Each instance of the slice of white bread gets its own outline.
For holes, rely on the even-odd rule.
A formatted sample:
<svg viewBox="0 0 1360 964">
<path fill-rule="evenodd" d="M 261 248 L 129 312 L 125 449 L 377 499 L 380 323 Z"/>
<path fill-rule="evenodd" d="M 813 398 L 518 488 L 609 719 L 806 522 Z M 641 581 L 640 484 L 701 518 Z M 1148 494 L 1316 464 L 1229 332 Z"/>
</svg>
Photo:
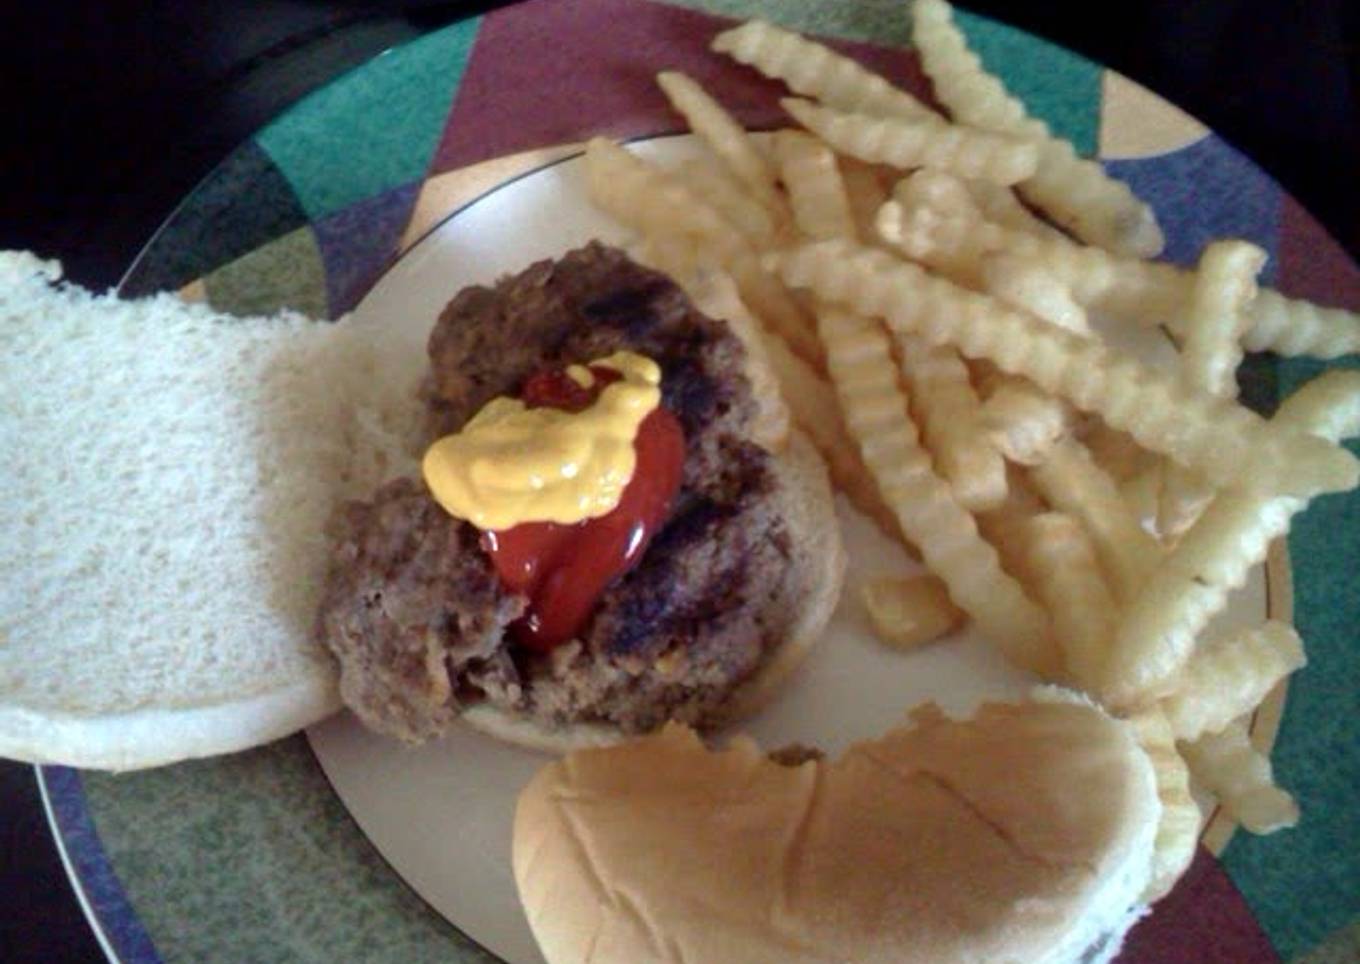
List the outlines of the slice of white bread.
<svg viewBox="0 0 1360 964">
<path fill-rule="evenodd" d="M 1153 770 L 1130 728 L 1079 698 L 1046 689 L 1028 704 L 987 704 L 969 721 L 952 721 L 931 707 L 915 713 L 912 725 L 850 748 L 840 759 L 784 766 L 771 762 L 745 737 L 720 752 L 707 751 L 692 732 L 676 725 L 622 747 L 580 751 L 542 768 L 519 796 L 514 825 L 513 868 L 524 910 L 545 957 L 552 964 L 585 961 L 901 962 L 970 961 L 1054 964 L 1109 960 L 1117 953 L 1149 875 L 1160 808 Z"/>
<path fill-rule="evenodd" d="M 373 331 L 291 317 L 237 319 L 167 295 L 131 302 L 56 285 L 61 266 L 19 252 L 0 255 L 0 477 L 0 756 L 105 769 L 130 769 L 241 749 L 296 731 L 338 708 L 333 661 L 313 643 L 310 629 L 327 560 L 325 521 L 342 498 L 367 492 L 386 477 L 414 472 L 409 411 L 416 373 L 387 357 Z"/>
</svg>

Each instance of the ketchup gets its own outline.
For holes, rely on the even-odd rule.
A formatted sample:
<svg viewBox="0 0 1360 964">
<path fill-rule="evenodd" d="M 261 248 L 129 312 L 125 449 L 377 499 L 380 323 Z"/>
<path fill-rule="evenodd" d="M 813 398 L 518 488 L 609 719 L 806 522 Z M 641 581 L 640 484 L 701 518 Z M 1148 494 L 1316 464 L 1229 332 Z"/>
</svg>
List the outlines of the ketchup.
<svg viewBox="0 0 1360 964">
<path fill-rule="evenodd" d="M 680 482 L 684 453 L 684 435 L 678 420 L 660 405 L 642 420 L 634 443 L 636 466 L 617 506 L 605 515 L 573 524 L 534 522 L 483 533 L 481 541 L 505 587 L 530 597 L 527 613 L 509 627 L 517 643 L 543 653 L 576 636 L 588 619 L 600 595 L 612 580 L 636 566 L 656 530 L 664 521 Z M 605 385 L 620 378 L 616 372 L 603 366 L 589 368 L 595 380 L 591 387 L 582 386 L 561 370 L 538 372 L 527 381 L 521 395 L 527 406 L 579 411 L 589 406 Z"/>
</svg>

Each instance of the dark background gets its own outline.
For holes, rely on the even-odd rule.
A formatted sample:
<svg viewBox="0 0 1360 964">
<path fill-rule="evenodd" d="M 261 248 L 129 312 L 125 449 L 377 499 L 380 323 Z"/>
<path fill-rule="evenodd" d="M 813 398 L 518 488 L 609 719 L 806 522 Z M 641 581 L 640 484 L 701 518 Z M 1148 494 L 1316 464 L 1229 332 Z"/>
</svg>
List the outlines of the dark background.
<svg viewBox="0 0 1360 964">
<path fill-rule="evenodd" d="M 231 149 L 299 97 L 385 48 L 499 3 L 336 0 L 41 0 L 35 3 L 0 0 L 0 118 L 0 248 L 26 248 L 64 260 L 71 278 L 95 288 L 115 285 L 140 248 L 179 201 Z M 1122 4 L 971 1 L 963 5 L 1047 37 L 1125 73 L 1198 116 L 1264 167 L 1321 220 L 1355 257 L 1360 252 L 1360 1 L 1200 0 L 1126 0 Z M 42 815 L 31 768 L 0 762 L 0 954 L 6 961 L 98 961 L 100 953 L 71 894 Z"/>
</svg>

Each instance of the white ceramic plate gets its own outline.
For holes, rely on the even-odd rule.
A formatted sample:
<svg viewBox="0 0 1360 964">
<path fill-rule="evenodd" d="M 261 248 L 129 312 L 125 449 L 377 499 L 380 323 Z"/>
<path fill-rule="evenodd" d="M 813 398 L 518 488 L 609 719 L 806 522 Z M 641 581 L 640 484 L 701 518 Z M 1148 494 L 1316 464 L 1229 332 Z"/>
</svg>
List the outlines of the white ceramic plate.
<svg viewBox="0 0 1360 964">
<path fill-rule="evenodd" d="M 308 735 L 325 771 L 354 818 L 397 873 L 446 918 L 478 942 L 514 964 L 542 961 L 516 898 L 510 867 L 511 825 L 517 792 L 545 759 L 460 728 L 434 743 L 413 750 L 369 732 L 346 712 L 311 730 Z M 746 727 L 767 748 L 800 741 L 836 753 L 855 740 L 871 737 L 900 722 L 913 705 L 933 699 L 951 714 L 966 714 L 983 699 L 1023 697 L 1035 679 L 1009 665 L 972 628 L 913 653 L 894 652 L 874 641 L 859 605 L 859 587 L 867 576 L 916 568 L 903 552 L 842 501 L 839 509 L 851 563 L 844 596 L 822 642 L 779 699 Z M 423 343 L 439 311 L 460 288 L 518 271 L 534 260 L 556 256 L 593 238 L 623 243 L 626 233 L 588 205 L 579 156 L 506 183 L 454 215 L 407 252 L 358 306 L 356 322 L 380 326 L 404 347 L 412 365 L 423 365 Z M 1259 623 L 1266 615 L 1265 579 L 1258 568 L 1210 632 Z M 1173 351 L 1160 332 L 1101 327 L 1114 343 L 1153 361 L 1170 361 Z M 666 163 L 697 154 L 692 137 L 667 137 L 632 145 L 642 155 Z"/>
</svg>

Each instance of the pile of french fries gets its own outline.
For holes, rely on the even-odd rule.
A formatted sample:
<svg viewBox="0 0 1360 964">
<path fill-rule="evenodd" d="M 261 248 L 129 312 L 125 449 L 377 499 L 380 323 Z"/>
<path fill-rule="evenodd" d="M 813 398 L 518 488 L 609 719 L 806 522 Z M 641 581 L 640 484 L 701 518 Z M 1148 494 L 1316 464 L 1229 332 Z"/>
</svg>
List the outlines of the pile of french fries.
<svg viewBox="0 0 1360 964">
<path fill-rule="evenodd" d="M 1245 350 L 1331 357 L 1360 350 L 1360 317 L 1258 288 L 1265 252 L 1243 240 L 1208 244 L 1194 272 L 1155 260 L 1163 241 L 1154 213 L 1127 188 L 1055 136 L 981 66 L 942 0 L 917 0 L 911 7 L 915 44 L 947 117 L 830 48 L 757 20 L 718 34 L 711 48 L 786 84 L 797 95 L 782 102 L 799 127 L 752 135 L 691 78 L 669 71 L 657 77 L 662 90 L 707 148 L 706 156 L 667 170 L 605 139 L 591 140 L 585 159 L 593 202 L 640 235 L 633 254 L 681 282 L 705 312 L 728 319 L 779 381 L 762 392 L 762 418 L 777 429 L 791 421 L 814 440 L 844 495 L 927 564 L 930 575 L 877 579 L 863 590 L 867 610 L 884 641 L 909 648 L 949 634 L 967 618 L 1017 666 L 1087 693 L 1134 724 L 1155 764 L 1164 810 L 1149 901 L 1165 893 L 1190 863 L 1201 827 L 1191 778 L 1248 830 L 1263 834 L 1295 824 L 1299 810 L 1248 736 L 1250 715 L 1272 689 L 1306 661 L 1293 627 L 1273 621 L 1228 638 L 1202 638 L 1204 628 L 1312 496 L 1356 487 L 1360 463 L 1337 443 L 1360 432 L 1360 372 L 1330 371 L 1297 392 L 1268 420 L 1237 403 L 1235 372 Z M 1101 341 L 1087 313 L 1172 331 L 1181 349 L 1175 370 L 1149 366 Z"/>
</svg>

